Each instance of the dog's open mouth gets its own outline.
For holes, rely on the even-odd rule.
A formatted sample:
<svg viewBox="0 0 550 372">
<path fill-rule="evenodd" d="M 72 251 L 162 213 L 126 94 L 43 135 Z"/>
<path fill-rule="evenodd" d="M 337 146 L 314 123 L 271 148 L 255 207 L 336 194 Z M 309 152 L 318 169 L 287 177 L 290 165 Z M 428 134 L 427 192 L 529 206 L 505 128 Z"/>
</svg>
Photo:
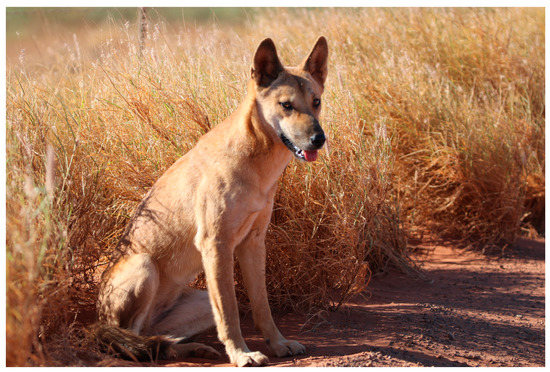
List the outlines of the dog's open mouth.
<svg viewBox="0 0 550 372">
<path fill-rule="evenodd" d="M 303 150 L 299 148 L 295 145 L 282 133 L 280 133 L 280 137 L 282 141 L 287 147 L 298 159 L 303 160 L 310 162 L 314 161 L 317 159 L 318 155 L 318 150 Z"/>
</svg>

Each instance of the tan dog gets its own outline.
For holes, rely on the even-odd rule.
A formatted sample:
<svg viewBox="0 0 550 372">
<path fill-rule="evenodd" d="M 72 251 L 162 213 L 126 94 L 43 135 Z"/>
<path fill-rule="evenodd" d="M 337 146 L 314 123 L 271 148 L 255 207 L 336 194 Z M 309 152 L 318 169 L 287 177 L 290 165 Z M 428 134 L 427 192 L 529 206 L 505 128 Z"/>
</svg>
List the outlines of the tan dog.
<svg viewBox="0 0 550 372">
<path fill-rule="evenodd" d="M 206 345 L 177 343 L 177 337 L 189 337 L 215 325 L 231 362 L 239 366 L 267 364 L 268 358 L 261 353 L 249 351 L 241 334 L 233 277 L 235 254 L 238 258 L 251 304 L 255 324 L 261 331 L 271 352 L 279 357 L 303 353 L 306 349 L 300 343 L 285 339 L 274 324 L 267 298 L 265 282 L 265 235 L 271 216 L 277 180 L 293 156 L 306 161 L 314 161 L 326 138 L 318 121 L 324 84 L 327 74 L 328 47 L 324 37 L 320 37 L 310 54 L 299 67 L 284 68 L 280 62 L 272 39 L 265 39 L 256 51 L 246 98 L 232 115 L 201 138 L 194 148 L 172 165 L 153 186 L 139 206 L 123 237 L 121 245 L 125 254 L 103 277 L 99 300 L 100 319 L 109 325 L 128 329 L 138 335 L 171 335 L 165 355 L 173 357 L 189 355 L 217 356 L 217 352 Z M 204 269 L 208 292 L 193 290 L 187 286 Z"/>
</svg>

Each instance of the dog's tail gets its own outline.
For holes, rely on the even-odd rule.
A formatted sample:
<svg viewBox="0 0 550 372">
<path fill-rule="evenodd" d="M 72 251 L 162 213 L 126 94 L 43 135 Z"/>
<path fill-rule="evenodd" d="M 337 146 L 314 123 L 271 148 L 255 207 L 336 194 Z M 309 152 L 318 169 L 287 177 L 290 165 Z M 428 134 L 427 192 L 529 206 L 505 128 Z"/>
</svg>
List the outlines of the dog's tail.
<svg viewBox="0 0 550 372">
<path fill-rule="evenodd" d="M 91 335 L 99 344 L 100 348 L 104 351 L 118 356 L 124 359 L 144 362 L 161 360 L 170 358 L 173 345 L 186 340 L 184 339 L 171 338 L 166 336 L 145 336 L 139 335 L 127 329 L 101 322 L 97 322 L 89 328 Z"/>
</svg>

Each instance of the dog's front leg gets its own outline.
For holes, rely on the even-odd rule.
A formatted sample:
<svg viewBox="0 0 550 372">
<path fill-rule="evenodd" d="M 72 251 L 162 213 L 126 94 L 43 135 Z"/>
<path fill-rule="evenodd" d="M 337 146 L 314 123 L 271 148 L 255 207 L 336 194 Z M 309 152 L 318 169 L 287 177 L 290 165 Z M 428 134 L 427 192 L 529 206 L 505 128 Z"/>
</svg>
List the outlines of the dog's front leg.
<svg viewBox="0 0 550 372">
<path fill-rule="evenodd" d="M 267 364 L 268 358 L 260 352 L 251 352 L 248 348 L 241 334 L 238 308 L 235 293 L 233 271 L 234 262 L 232 250 L 219 246 L 214 242 L 206 240 L 200 243 L 203 263 L 204 267 L 209 295 L 217 327 L 218 337 L 224 344 L 231 363 L 241 366 L 257 366 Z"/>
<path fill-rule="evenodd" d="M 244 281 L 251 303 L 254 321 L 257 327 L 261 331 L 266 342 L 270 350 L 278 357 L 300 354 L 305 353 L 305 347 L 296 341 L 288 340 L 284 338 L 273 321 L 267 295 L 265 279 L 265 258 L 266 254 L 265 245 L 265 234 L 271 213 L 271 207 L 264 212 L 264 216 L 259 216 L 257 224 L 250 233 L 248 237 L 237 247 L 236 253 L 243 276 Z"/>
</svg>

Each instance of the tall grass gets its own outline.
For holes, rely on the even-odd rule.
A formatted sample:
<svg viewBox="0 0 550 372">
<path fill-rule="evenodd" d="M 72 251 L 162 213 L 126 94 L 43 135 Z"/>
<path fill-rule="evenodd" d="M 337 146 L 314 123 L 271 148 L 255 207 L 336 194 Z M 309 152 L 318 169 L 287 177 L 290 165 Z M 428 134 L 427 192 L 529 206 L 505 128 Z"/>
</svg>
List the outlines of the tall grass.
<svg viewBox="0 0 550 372">
<path fill-rule="evenodd" d="M 114 22 L 73 32 L 46 32 L 32 44 L 21 41 L 26 49 L 7 63 L 7 240 L 8 276 L 7 363 L 13 365 L 91 364 L 98 356 L 82 334 L 83 325 L 93 321 L 97 281 L 136 205 L 163 171 L 192 147 L 198 138 L 234 110 L 244 95 L 252 54 L 261 38 L 273 37 L 284 62 L 295 65 L 306 55 L 317 36 L 323 34 L 330 40 L 330 69 L 321 121 L 328 135 L 328 147 L 315 164 L 292 162 L 282 176 L 267 240 L 267 271 L 270 302 L 275 310 L 315 311 L 335 307 L 365 288 L 371 275 L 391 264 L 406 271 L 415 270 L 406 252 L 407 236 L 422 231 L 463 239 L 466 243 L 489 246 L 513 241 L 521 229 L 537 222 L 544 213 L 544 11 L 539 9 L 279 9 L 262 11 L 238 25 L 150 23 L 141 57 L 136 24 Z"/>
</svg>

